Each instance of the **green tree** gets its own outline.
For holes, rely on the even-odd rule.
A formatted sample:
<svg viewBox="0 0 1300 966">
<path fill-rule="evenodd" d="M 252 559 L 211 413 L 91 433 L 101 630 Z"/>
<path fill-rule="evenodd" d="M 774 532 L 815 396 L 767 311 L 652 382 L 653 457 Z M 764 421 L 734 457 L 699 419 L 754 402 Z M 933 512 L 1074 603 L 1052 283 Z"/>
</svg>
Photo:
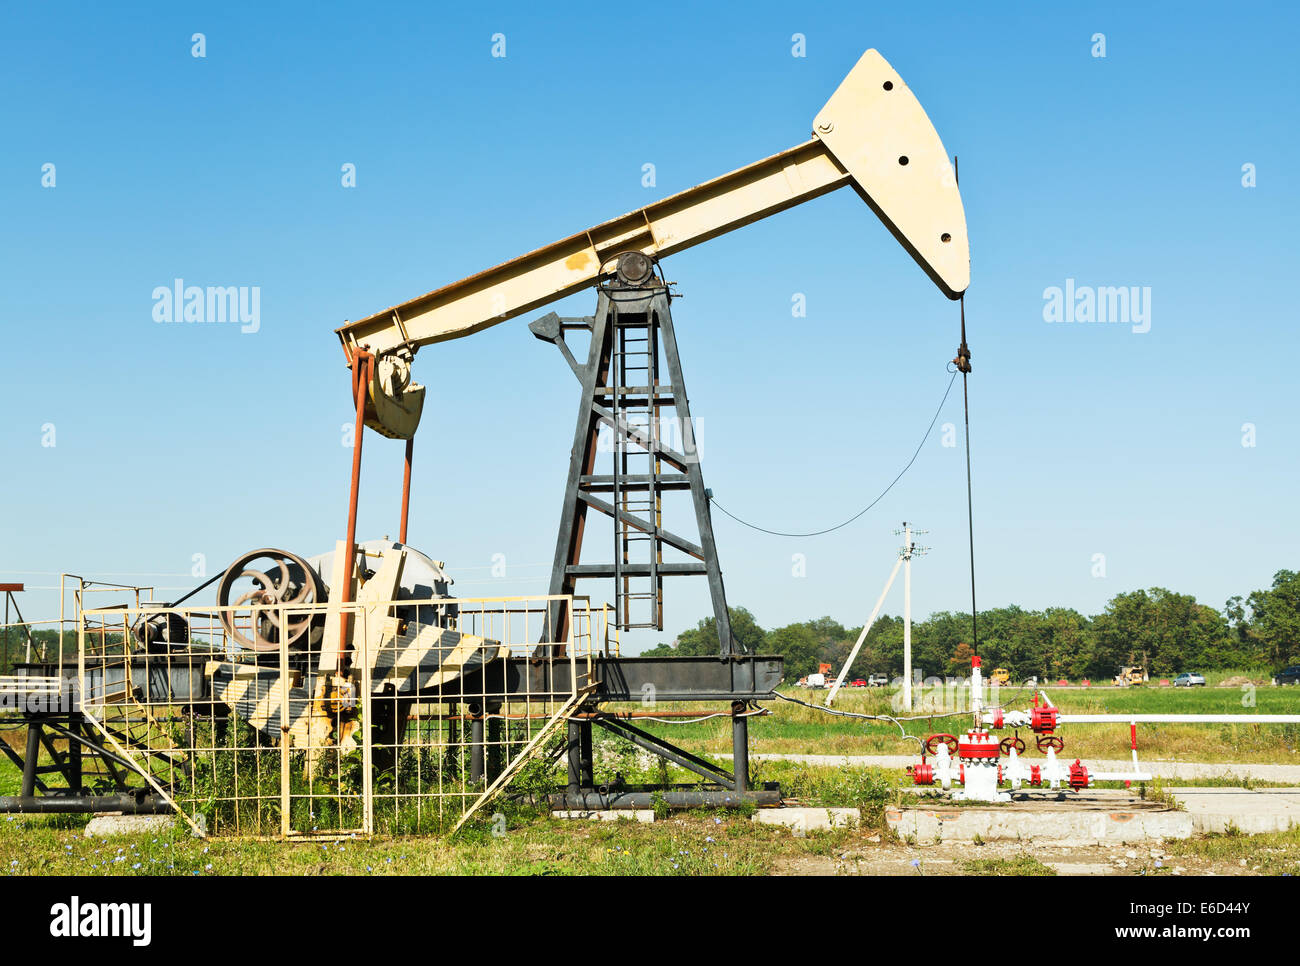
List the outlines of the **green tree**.
<svg viewBox="0 0 1300 966">
<path fill-rule="evenodd" d="M 1257 660 L 1276 666 L 1282 666 L 1300 661 L 1300 573 L 1284 569 L 1275 572 L 1271 589 L 1252 591 L 1243 607 L 1239 597 L 1228 601 L 1229 621 L 1234 621 L 1241 641 Z M 1249 608 L 1248 618 L 1245 612 Z"/>
<path fill-rule="evenodd" d="M 793 624 L 768 631 L 766 643 L 767 650 L 771 653 L 785 657 L 785 680 L 793 681 L 810 673 L 816 672 L 821 661 L 822 643 L 810 622 Z"/>
<path fill-rule="evenodd" d="M 655 647 L 642 652 L 642 656 L 653 657 L 682 656 L 710 656 L 719 654 L 719 643 L 715 617 L 711 616 L 698 622 L 695 627 L 682 632 L 673 644 L 661 643 Z M 763 653 L 767 632 L 758 625 L 751 612 L 743 607 L 728 608 L 732 631 L 733 642 L 739 651 L 751 653 Z"/>
<path fill-rule="evenodd" d="M 950 658 L 959 644 L 970 641 L 970 615 L 953 612 L 932 613 L 926 621 L 913 624 L 913 669 L 921 671 L 923 676 L 941 676 L 948 673 Z"/>
<path fill-rule="evenodd" d="M 849 681 L 878 672 L 893 677 L 901 675 L 903 646 L 903 622 L 901 617 L 892 617 L 887 615 L 877 618 L 845 678 Z M 862 626 L 843 628 L 843 637 L 824 651 L 824 660 L 833 665 L 838 673 L 861 632 Z"/>
<path fill-rule="evenodd" d="M 1049 608 L 1042 613 L 1040 627 L 1043 638 L 1034 663 L 1025 676 L 1036 675 L 1045 680 L 1053 680 L 1063 677 L 1081 678 L 1089 675 L 1088 669 L 1092 656 L 1093 636 L 1089 619 L 1075 610 L 1068 608 Z"/>
<path fill-rule="evenodd" d="M 1120 594 L 1110 601 L 1105 612 L 1093 620 L 1094 645 L 1087 673 L 1097 676 L 1113 674 L 1119 665 L 1146 661 L 1150 674 L 1166 675 L 1213 666 L 1222 666 L 1228 657 L 1236 653 L 1227 621 L 1217 611 L 1196 602 L 1195 598 L 1157 587 Z"/>
</svg>

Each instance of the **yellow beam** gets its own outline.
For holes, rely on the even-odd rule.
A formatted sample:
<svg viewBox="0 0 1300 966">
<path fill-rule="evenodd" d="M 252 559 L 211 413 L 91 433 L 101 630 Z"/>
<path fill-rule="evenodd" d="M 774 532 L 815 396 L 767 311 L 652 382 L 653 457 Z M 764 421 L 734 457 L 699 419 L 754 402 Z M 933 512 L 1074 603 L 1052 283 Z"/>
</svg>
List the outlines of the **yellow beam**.
<svg viewBox="0 0 1300 966">
<path fill-rule="evenodd" d="M 947 153 L 922 107 L 890 65 L 875 50 L 868 50 L 816 117 L 812 140 L 504 263 L 339 328 L 337 332 L 350 359 L 356 345 L 378 354 L 464 337 L 586 288 L 611 271 L 614 257 L 630 250 L 661 258 L 850 184 L 948 297 L 957 299 L 969 284 L 969 254 L 964 213 Z"/>
</svg>

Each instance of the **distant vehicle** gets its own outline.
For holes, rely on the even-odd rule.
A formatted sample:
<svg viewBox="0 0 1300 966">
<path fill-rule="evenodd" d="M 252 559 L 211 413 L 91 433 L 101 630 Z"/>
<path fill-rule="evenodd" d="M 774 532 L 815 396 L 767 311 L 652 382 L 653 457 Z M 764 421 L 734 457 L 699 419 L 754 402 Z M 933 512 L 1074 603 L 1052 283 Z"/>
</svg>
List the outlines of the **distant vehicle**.
<svg viewBox="0 0 1300 966">
<path fill-rule="evenodd" d="M 1176 677 L 1173 682 L 1173 687 L 1182 687 L 1205 686 L 1207 681 L 1201 674 L 1192 672 L 1184 672 Z"/>
<path fill-rule="evenodd" d="M 990 679 L 991 682 L 999 686 L 1004 686 L 1010 683 L 1010 673 L 1006 668 L 998 667 L 993 670 Z"/>
<path fill-rule="evenodd" d="M 826 675 L 821 672 L 810 674 L 805 679 L 807 687 L 816 689 L 827 687 L 827 682 Z"/>
<path fill-rule="evenodd" d="M 879 673 L 869 675 L 867 682 L 868 686 L 875 687 L 886 686 L 888 683 L 888 679 L 887 675 Z"/>
<path fill-rule="evenodd" d="M 859 678 L 852 681 L 850 685 L 852 687 L 867 687 L 868 683 L 866 679 Z"/>
<path fill-rule="evenodd" d="M 1292 665 L 1276 672 L 1273 677 L 1273 683 L 1277 685 L 1300 685 L 1300 665 Z"/>
<path fill-rule="evenodd" d="M 1144 666 L 1136 665 L 1134 666 L 1122 666 L 1114 679 L 1114 684 L 1121 687 L 1125 687 L 1145 684 L 1150 679 Z"/>
</svg>

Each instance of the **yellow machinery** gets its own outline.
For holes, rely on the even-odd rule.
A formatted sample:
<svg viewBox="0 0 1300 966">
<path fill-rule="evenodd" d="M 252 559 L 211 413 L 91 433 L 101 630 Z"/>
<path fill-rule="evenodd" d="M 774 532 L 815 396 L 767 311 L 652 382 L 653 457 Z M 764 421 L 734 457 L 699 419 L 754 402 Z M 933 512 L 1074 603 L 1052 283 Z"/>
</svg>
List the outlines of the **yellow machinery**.
<svg viewBox="0 0 1300 966">
<path fill-rule="evenodd" d="M 1121 667 L 1114 679 L 1115 684 L 1122 687 L 1141 685 L 1146 684 L 1150 678 L 1144 665 L 1130 665 Z"/>
<path fill-rule="evenodd" d="M 998 686 L 1006 686 L 1010 681 L 1010 672 L 1005 668 L 1000 667 L 994 669 L 990 677 L 990 682 Z"/>
</svg>

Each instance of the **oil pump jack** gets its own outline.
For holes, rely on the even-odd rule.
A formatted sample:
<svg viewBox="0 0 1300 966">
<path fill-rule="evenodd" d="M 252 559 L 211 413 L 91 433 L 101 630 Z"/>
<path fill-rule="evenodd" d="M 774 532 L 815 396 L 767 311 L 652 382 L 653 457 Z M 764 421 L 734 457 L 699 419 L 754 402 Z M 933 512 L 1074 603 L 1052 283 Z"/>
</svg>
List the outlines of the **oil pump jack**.
<svg viewBox="0 0 1300 966">
<path fill-rule="evenodd" d="M 581 579 L 613 579 L 616 626 L 662 628 L 664 578 L 699 574 L 709 581 L 720 655 L 706 664 L 678 659 L 625 659 L 598 672 L 604 686 L 592 700 L 636 700 L 639 681 L 654 681 L 660 700 L 731 700 L 736 767 L 731 789 L 747 790 L 747 703 L 769 692 L 780 677 L 780 659 L 740 654 L 733 637 L 700 464 L 692 443 L 691 416 L 671 314 L 671 293 L 659 267 L 660 259 L 841 188 L 852 187 L 948 299 L 959 299 L 969 284 L 969 251 L 964 211 L 952 163 L 924 109 L 900 76 L 877 51 L 867 50 L 813 120 L 811 138 L 772 156 L 336 329 L 351 370 L 357 422 L 346 546 L 355 567 L 355 527 L 364 424 L 384 436 L 406 441 L 406 468 L 402 500 L 401 543 L 406 541 L 413 445 L 427 389 L 413 380 L 413 363 L 420 348 L 472 335 L 590 287 L 596 290 L 595 313 L 579 319 L 545 314 L 529 325 L 535 337 L 555 344 L 580 382 L 581 395 L 550 581 L 550 594 L 570 595 Z M 591 722 L 570 722 L 569 808 L 610 804 L 590 792 Z M 587 516 L 593 510 L 611 519 L 615 533 L 612 560 L 584 563 L 582 555 Z M 663 526 L 664 496 L 677 490 L 690 495 L 699 536 L 694 540 Z M 632 728 L 622 736 L 682 764 L 692 757 Z M 585 362 L 576 357 L 567 338 L 589 336 Z M 337 668 L 347 669 L 345 634 L 338 636 Z M 669 440 L 662 431 L 669 410 L 679 431 Z M 570 618 L 557 603 L 551 619 L 562 629 Z"/>
<path fill-rule="evenodd" d="M 27 728 L 26 755 L 0 744 L 24 775 L 20 796 L 0 796 L 0 811 L 168 810 L 162 786 L 131 786 L 130 774 L 152 775 L 133 755 L 150 747 L 111 727 L 119 702 L 189 707 L 189 721 L 244 719 L 284 749 L 306 747 L 308 759 L 328 747 L 340 751 L 360 733 L 365 748 L 396 753 L 413 701 L 456 702 L 470 720 L 468 777 L 481 804 L 525 758 L 530 744 L 491 780 L 485 733 L 510 705 L 539 700 L 556 705 L 534 742 L 562 723 L 567 727 L 568 785 L 550 803 L 563 809 L 644 808 L 664 791 L 594 784 L 592 726 L 597 725 L 701 777 L 702 783 L 666 790 L 669 806 L 779 803 L 777 786 L 750 787 L 747 716 L 782 682 L 782 658 L 744 653 L 733 639 L 671 311 L 671 295 L 659 260 L 845 186 L 854 189 L 945 295 L 957 300 L 970 281 L 966 224 L 953 166 L 920 103 L 884 58 L 868 49 L 814 119 L 811 138 L 795 147 L 337 329 L 351 373 L 356 422 L 346 537 L 331 554 L 308 558 L 272 548 L 256 549 L 177 601 L 153 607 L 136 602 L 132 625 L 69 668 L 60 653 L 10 662 L 16 675 L 0 675 L 0 691 L 41 699 L 28 710 L 0 711 Z M 578 319 L 546 313 L 529 325 L 533 335 L 556 346 L 580 382 L 580 400 L 546 605 L 547 643 L 521 654 L 468 630 L 441 565 L 406 544 L 413 446 L 427 390 L 411 374 L 419 349 L 472 334 L 590 287 L 596 290 L 595 314 Z M 718 637 L 717 656 L 624 657 L 609 648 L 589 647 L 581 666 L 565 651 L 579 617 L 565 612 L 580 580 L 614 580 L 614 626 L 662 628 L 664 581 L 694 574 L 708 579 Z M 635 714 L 604 713 L 603 704 L 643 701 L 649 689 L 656 701 L 729 704 L 735 768 L 730 772 L 630 723 Z M 364 426 L 406 443 L 399 541 L 356 541 L 356 522 Z M 583 560 L 585 524 L 593 511 L 611 519 L 615 540 L 606 560 Z M 673 495 L 689 495 L 698 535 L 685 535 L 665 526 L 664 501 Z M 93 795 L 83 779 L 83 745 L 113 781 L 114 796 Z M 177 610 L 178 606 L 217 580 L 218 627 L 212 614 Z M 84 679 L 82 705 L 48 710 L 48 702 Z M 355 708 L 367 680 L 373 714 L 364 723 Z M 61 771 L 67 788 L 46 787 L 44 774 Z M 52 749 L 51 735 L 72 741 L 67 756 Z M 568 340 L 586 336 L 589 341 L 582 361 Z M 377 607 L 393 609 L 350 630 Z M 176 764 L 169 738 L 159 753 Z M 55 764 L 42 766 L 42 741 Z"/>
</svg>

